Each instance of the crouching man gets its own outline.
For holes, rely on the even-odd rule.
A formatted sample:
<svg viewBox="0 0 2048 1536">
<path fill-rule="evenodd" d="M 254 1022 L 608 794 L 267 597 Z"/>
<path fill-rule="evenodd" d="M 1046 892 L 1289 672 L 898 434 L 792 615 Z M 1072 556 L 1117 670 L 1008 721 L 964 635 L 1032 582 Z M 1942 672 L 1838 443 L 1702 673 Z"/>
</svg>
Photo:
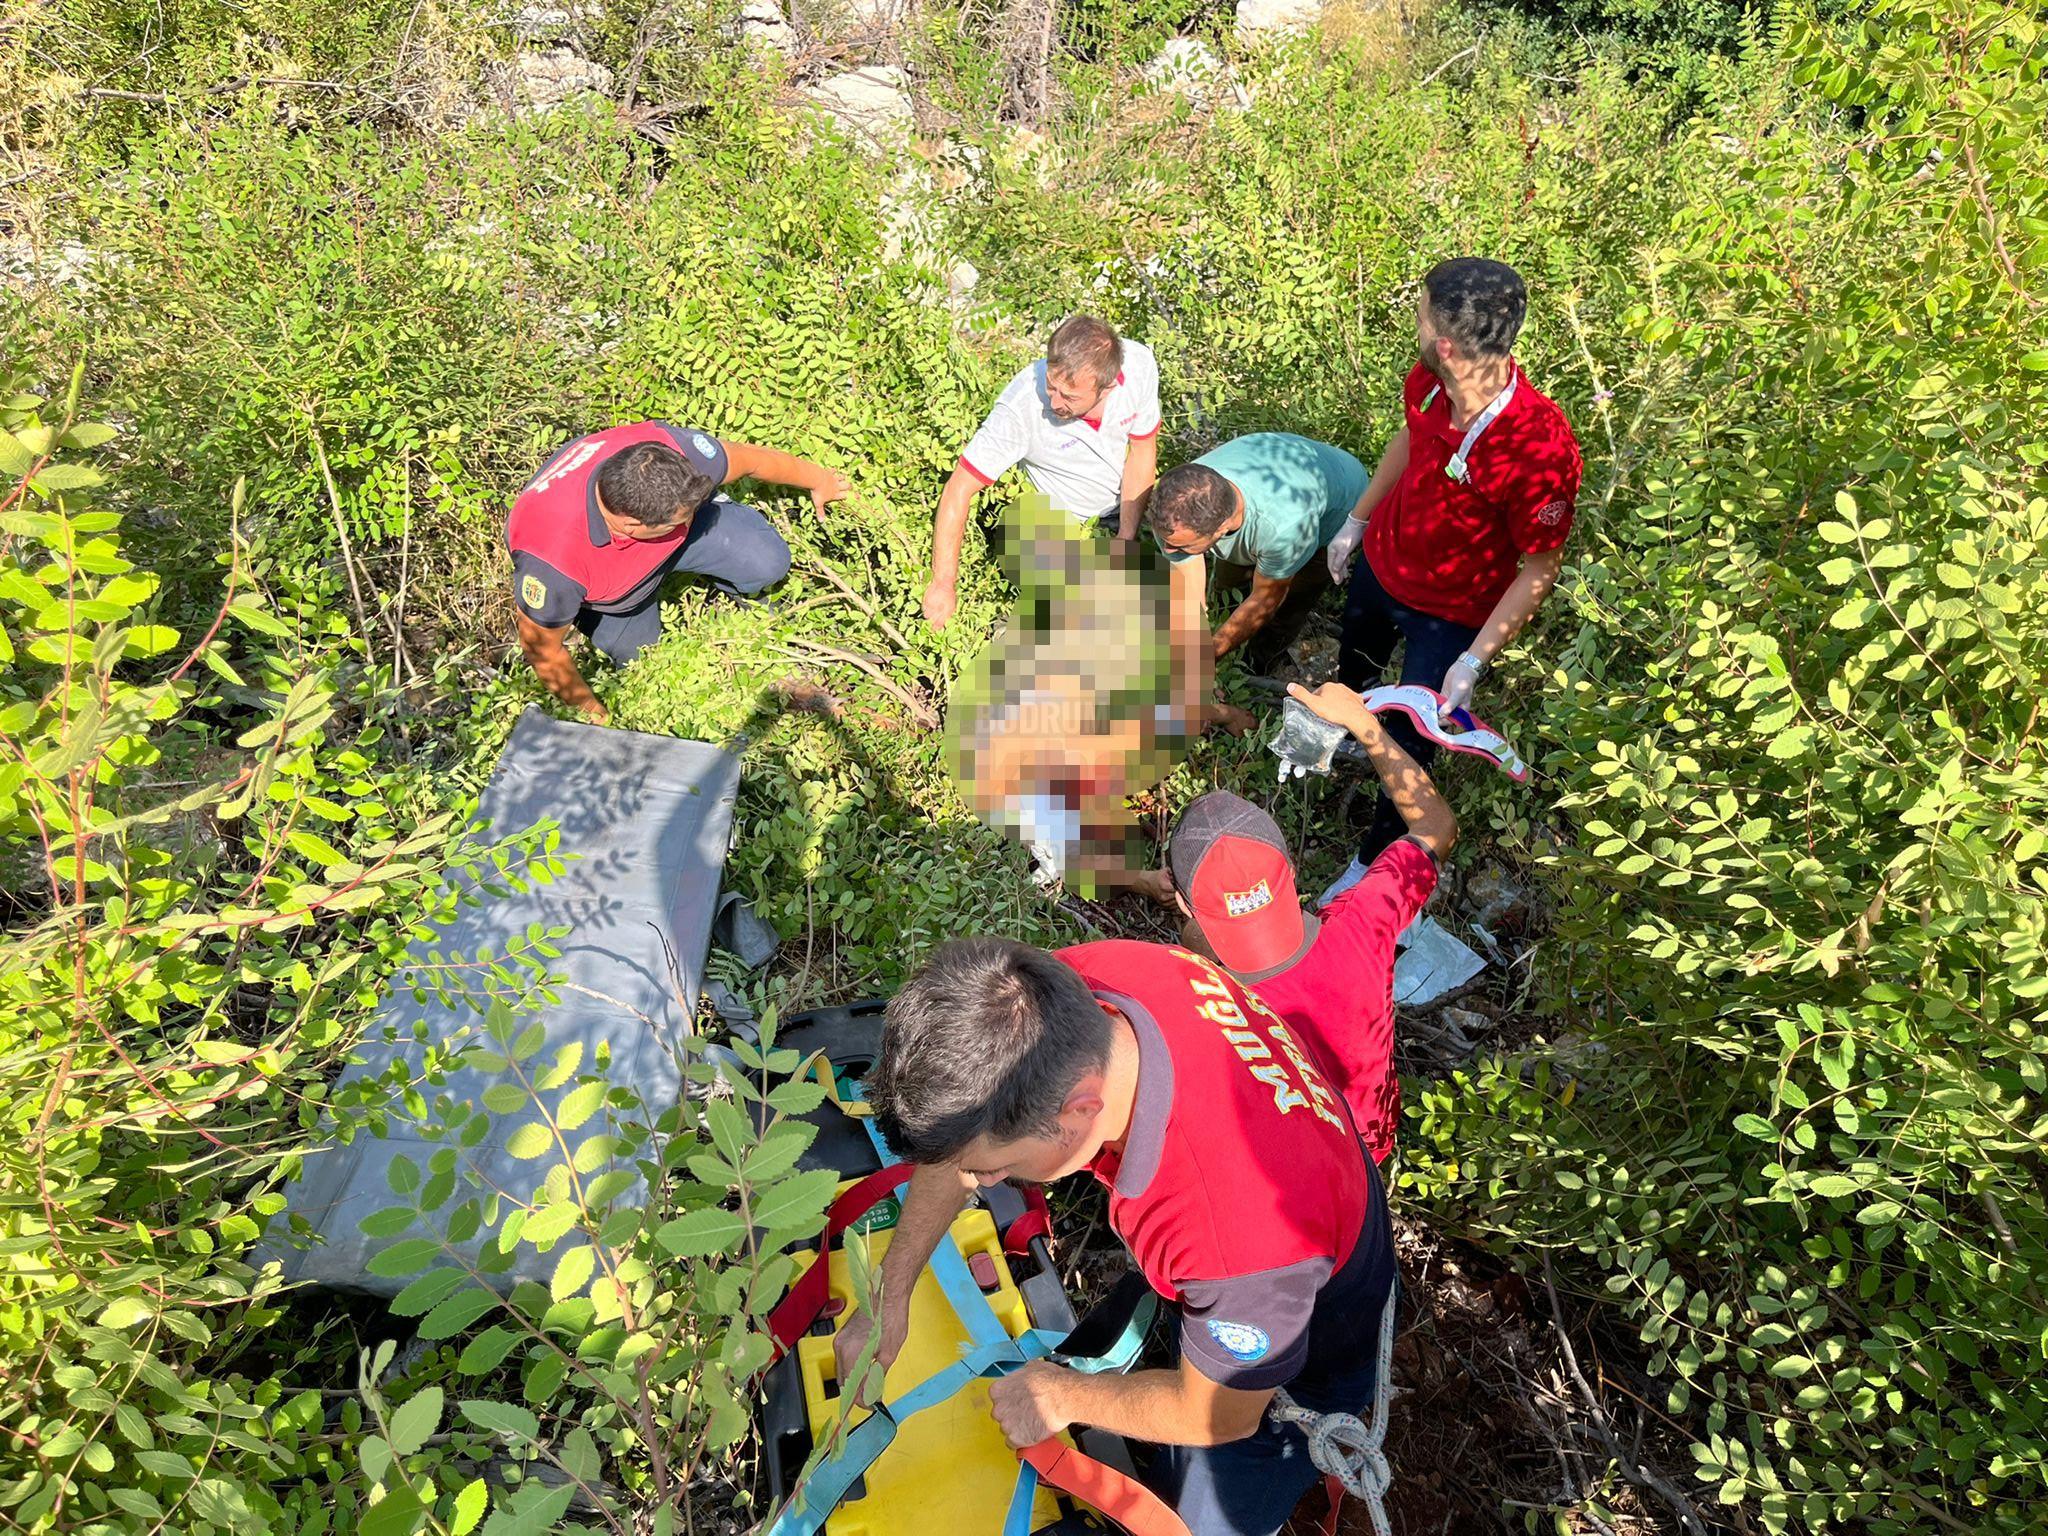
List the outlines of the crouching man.
<svg viewBox="0 0 2048 1536">
<path fill-rule="evenodd" d="M 1440 866 L 1457 838 L 1456 818 L 1425 772 L 1402 750 L 1357 694 L 1333 682 L 1313 692 L 1292 684 L 1289 693 L 1320 717 L 1346 727 L 1365 748 L 1408 832 L 1379 854 L 1367 875 L 1317 916 L 1304 912 L 1297 898 L 1296 871 L 1283 832 L 1265 811 L 1229 791 L 1212 791 L 1191 802 L 1175 825 L 1169 844 L 1172 894 L 1185 917 L 1183 943 L 1212 957 L 1286 1019 L 1314 1038 L 1375 1162 L 1383 1164 L 1393 1149 L 1400 1117 L 1399 1080 L 1394 1061 L 1396 942 L 1435 890 Z"/>
<path fill-rule="evenodd" d="M 661 588 L 670 573 L 699 574 L 725 592 L 749 597 L 788 574 L 789 549 L 766 516 L 719 493 L 722 487 L 744 478 L 804 489 L 818 510 L 848 494 L 840 473 L 787 453 L 650 421 L 625 424 L 587 435 L 559 449 L 515 499 L 508 526 L 518 638 L 526 659 L 553 695 L 601 725 L 608 717 L 564 645 L 572 624 L 613 661 L 628 662 L 662 635 Z"/>
<path fill-rule="evenodd" d="M 1159 1447 L 1146 1477 L 1198 1536 L 1271 1536 L 1317 1478 L 1302 1432 L 1265 1416 L 1277 1387 L 1311 1410 L 1359 1412 L 1372 1402 L 1381 1311 L 1390 1304 L 1396 1270 L 1383 1185 L 1314 1042 L 1212 963 L 1187 950 L 1114 939 L 1049 953 L 1001 938 L 950 942 L 891 1003 L 881 1059 L 868 1085 L 881 1131 L 918 1168 L 881 1273 L 881 1359 L 891 1361 L 905 1338 L 913 1282 L 973 1187 L 1011 1178 L 1038 1183 L 1085 1171 L 1107 1187 L 1111 1222 L 1150 1284 L 1180 1312 L 1176 1366 L 1121 1375 L 1084 1375 L 1048 1362 L 1033 1363 L 991 1386 L 991 1408 L 1013 1446 L 1024 1447 L 1080 1423 Z M 870 1330 L 856 1318 L 838 1336 L 841 1372 L 849 1372 Z"/>
</svg>

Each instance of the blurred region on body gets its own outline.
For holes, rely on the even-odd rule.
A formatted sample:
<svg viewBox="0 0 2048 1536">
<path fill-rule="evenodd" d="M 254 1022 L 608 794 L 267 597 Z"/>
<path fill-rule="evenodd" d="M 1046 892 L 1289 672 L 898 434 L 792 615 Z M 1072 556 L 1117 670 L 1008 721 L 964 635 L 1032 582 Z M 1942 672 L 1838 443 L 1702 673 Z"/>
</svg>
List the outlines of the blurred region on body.
<svg viewBox="0 0 2048 1536">
<path fill-rule="evenodd" d="M 1085 895 L 1149 868 L 1151 860 L 1128 799 L 1164 778 L 1188 746 L 1188 716 L 1176 699 L 1167 574 L 1161 562 L 1137 543 L 1104 536 L 1055 511 L 1044 495 L 1028 494 L 1015 503 L 1004 521 L 1001 560 L 1017 594 L 1015 608 L 955 687 L 949 710 L 949 758 L 957 789 L 978 814 L 1031 851 L 1044 884 L 1064 879 Z"/>
</svg>

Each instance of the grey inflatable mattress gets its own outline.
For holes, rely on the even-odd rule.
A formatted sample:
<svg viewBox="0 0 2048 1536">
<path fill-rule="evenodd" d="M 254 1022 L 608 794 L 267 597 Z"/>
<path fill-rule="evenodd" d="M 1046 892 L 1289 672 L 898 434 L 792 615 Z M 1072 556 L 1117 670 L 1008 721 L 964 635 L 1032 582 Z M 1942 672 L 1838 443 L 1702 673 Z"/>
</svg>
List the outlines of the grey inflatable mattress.
<svg viewBox="0 0 2048 1536">
<path fill-rule="evenodd" d="M 713 745 L 559 721 L 531 708 L 519 722 L 480 800 L 479 819 L 501 837 L 552 818 L 565 870 L 550 883 L 482 897 L 409 954 L 420 961 L 431 951 L 505 955 L 534 924 L 569 930 L 552 962 L 557 1000 L 520 1017 L 545 1029 L 547 1042 L 529 1064 L 543 1071 L 565 1044 L 583 1042 L 581 1074 L 593 1072 L 608 1050 L 607 1077 L 638 1092 L 651 1117 L 677 1102 L 683 1088 L 676 1050 L 690 1031 L 728 848 L 740 768 L 738 757 Z M 422 1170 L 446 1140 L 426 1141 L 409 1132 L 403 1109 L 395 1103 L 388 1136 L 359 1131 L 350 1142 L 308 1151 L 301 1178 L 289 1189 L 289 1209 L 310 1223 L 321 1240 L 308 1248 L 286 1244 L 280 1216 L 256 1261 L 277 1258 L 289 1280 L 390 1296 L 407 1282 L 368 1271 L 371 1255 L 397 1237 L 368 1238 L 358 1230 L 361 1218 L 400 1202 L 386 1181 L 393 1158 L 403 1152 Z M 372 1028 L 336 1086 L 382 1074 L 396 1058 L 416 1070 L 427 1044 L 483 1036 L 483 1019 L 462 1000 L 415 999 L 406 968 L 396 973 Z M 560 1152 L 520 1160 L 506 1149 L 521 1126 L 540 1117 L 529 1107 L 493 1116 L 488 1136 L 457 1155 L 465 1173 L 453 1197 L 401 1236 L 446 1236 L 447 1217 L 467 1198 L 496 1189 L 522 1201 L 544 1180 Z M 516 1076 L 466 1067 L 429 1092 L 481 1104 L 487 1088 Z M 520 1243 L 506 1285 L 524 1277 L 545 1281 L 559 1257 Z M 489 1225 L 455 1250 L 471 1257 L 495 1234 Z M 568 1137 L 572 1146 L 602 1128 L 603 1110 Z M 638 1182 L 613 1203 L 631 1206 L 645 1199 Z M 544 1096 L 552 1107 L 576 1086 L 573 1079 Z M 384 1044 L 386 1028 L 395 1029 L 400 1043 Z M 423 1020 L 426 1044 L 411 1038 Z"/>
</svg>

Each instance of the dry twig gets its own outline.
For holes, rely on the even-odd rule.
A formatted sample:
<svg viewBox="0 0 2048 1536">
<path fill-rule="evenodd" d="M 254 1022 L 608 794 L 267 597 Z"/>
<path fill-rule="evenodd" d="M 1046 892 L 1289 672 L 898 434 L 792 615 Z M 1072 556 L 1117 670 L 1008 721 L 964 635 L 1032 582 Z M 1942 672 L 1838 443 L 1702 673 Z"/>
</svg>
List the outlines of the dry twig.
<svg viewBox="0 0 2048 1536">
<path fill-rule="evenodd" d="M 887 675 L 873 659 L 808 640 L 793 637 L 776 649 L 799 659 L 822 658 L 858 668 L 905 707 L 916 727 L 926 730 L 936 729 L 940 718 L 929 706 L 916 698 Z"/>
<path fill-rule="evenodd" d="M 1603 1405 L 1584 1374 L 1562 1317 L 1561 1305 L 1554 1282 L 1550 1257 L 1547 1251 L 1541 1255 L 1542 1277 L 1550 1305 L 1550 1322 L 1559 1341 L 1569 1374 L 1591 1419 L 1592 1428 L 1626 1478 L 1634 1485 L 1655 1494 L 1669 1507 L 1688 1536 L 1706 1536 L 1706 1526 L 1686 1495 L 1662 1475 L 1641 1467 L 1620 1442 L 1611 1425 Z"/>
</svg>

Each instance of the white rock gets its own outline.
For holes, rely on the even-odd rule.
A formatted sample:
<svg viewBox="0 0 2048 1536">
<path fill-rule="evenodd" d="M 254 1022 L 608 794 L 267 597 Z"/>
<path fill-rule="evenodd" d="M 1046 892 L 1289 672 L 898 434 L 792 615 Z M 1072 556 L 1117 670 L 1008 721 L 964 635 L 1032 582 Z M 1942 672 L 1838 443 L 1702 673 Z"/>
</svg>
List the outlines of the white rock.
<svg viewBox="0 0 2048 1536">
<path fill-rule="evenodd" d="M 825 78 L 805 88 L 804 95 L 837 124 L 855 136 L 875 145 L 899 143 L 909 138 L 916 120 L 905 74 L 894 66 L 870 65 Z"/>
<path fill-rule="evenodd" d="M 609 96 L 615 80 L 612 71 L 600 63 L 586 59 L 569 46 L 559 46 L 545 50 L 521 52 L 511 61 L 504 81 L 511 109 L 545 113 L 578 96 L 591 93 Z"/>
<path fill-rule="evenodd" d="M 825 0 L 814 13 L 807 9 L 806 14 L 816 32 L 839 39 L 849 35 L 884 33 L 896 29 L 907 19 L 911 8 L 910 0 Z"/>
<path fill-rule="evenodd" d="M 577 29 L 577 17 L 567 5 L 531 4 L 517 8 L 510 16 L 510 26 L 516 38 L 529 44 L 562 42 L 572 37 Z"/>
<path fill-rule="evenodd" d="M 1172 38 L 1140 72 L 1152 90 L 1185 95 L 1193 104 L 1205 106 L 1219 99 L 1243 108 L 1251 99 L 1229 68 L 1206 43 L 1196 38 Z"/>
<path fill-rule="evenodd" d="M 1322 0 L 1238 0 L 1235 12 L 1235 36 L 1242 42 L 1279 35 L 1304 32 L 1313 28 L 1321 18 Z"/>
<path fill-rule="evenodd" d="M 1186 91 L 1211 85 L 1225 75 L 1225 69 L 1221 60 L 1207 43 L 1195 38 L 1177 37 L 1169 40 L 1155 57 L 1142 68 L 1141 74 L 1147 82 L 1160 89 Z"/>
<path fill-rule="evenodd" d="M 977 268 L 965 260 L 954 262 L 948 274 L 948 291 L 956 302 L 964 302 L 972 293 L 980 281 L 980 274 Z"/>
<path fill-rule="evenodd" d="M 78 242 L 65 241 L 48 250 L 39 249 L 24 240 L 0 242 L 0 286 L 26 292 L 39 288 L 84 291 L 90 284 L 90 271 L 102 258 L 102 254 Z"/>
<path fill-rule="evenodd" d="M 788 56 L 797 50 L 797 34 L 776 0 L 745 0 L 733 25 L 733 33 L 743 44 Z"/>
</svg>

